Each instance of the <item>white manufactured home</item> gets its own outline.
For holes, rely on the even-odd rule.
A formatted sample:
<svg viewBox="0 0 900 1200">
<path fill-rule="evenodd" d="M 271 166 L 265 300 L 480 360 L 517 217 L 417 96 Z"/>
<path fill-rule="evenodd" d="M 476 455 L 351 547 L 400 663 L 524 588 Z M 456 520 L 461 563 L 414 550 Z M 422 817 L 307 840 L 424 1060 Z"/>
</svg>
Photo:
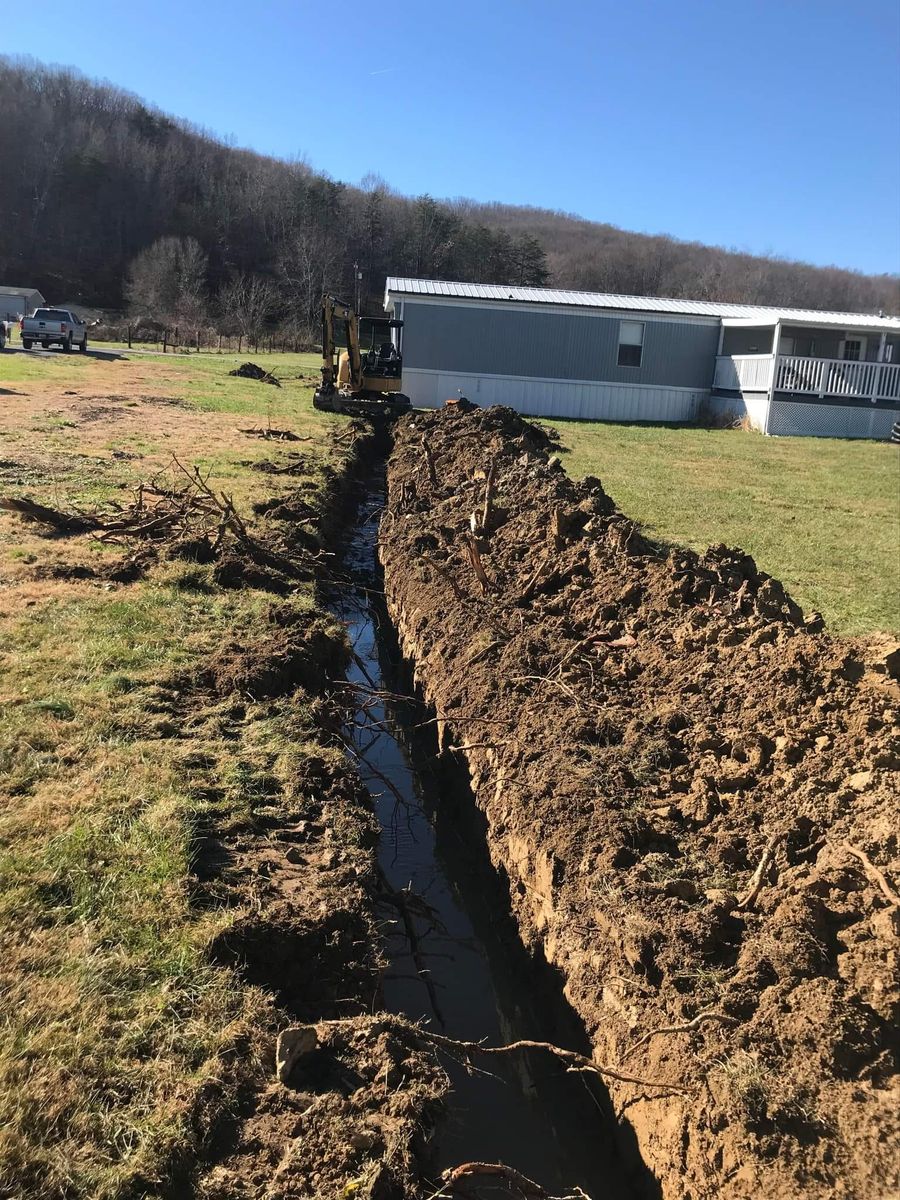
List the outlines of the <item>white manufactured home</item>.
<svg viewBox="0 0 900 1200">
<path fill-rule="evenodd" d="M 416 406 L 433 407 L 460 393 L 481 404 L 504 404 L 531 415 L 631 422 L 689 422 L 704 411 L 746 418 L 766 434 L 887 438 L 900 412 L 900 318 L 685 300 L 390 277 L 386 284 L 385 309 L 403 322 L 403 388 Z"/>
</svg>

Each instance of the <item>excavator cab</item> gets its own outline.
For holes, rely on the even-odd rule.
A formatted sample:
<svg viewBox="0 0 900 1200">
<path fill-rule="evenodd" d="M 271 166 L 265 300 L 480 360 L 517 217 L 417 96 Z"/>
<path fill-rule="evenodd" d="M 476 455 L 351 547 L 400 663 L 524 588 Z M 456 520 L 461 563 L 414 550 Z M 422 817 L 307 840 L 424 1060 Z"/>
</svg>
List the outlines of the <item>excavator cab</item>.
<svg viewBox="0 0 900 1200">
<path fill-rule="evenodd" d="M 362 357 L 363 375 L 368 378 L 400 379 L 402 375 L 402 361 L 401 342 L 403 321 L 378 317 L 359 317 L 360 348 Z"/>
<path fill-rule="evenodd" d="M 402 393 L 402 355 L 401 350 L 402 322 L 385 317 L 368 317 L 360 319 L 349 305 L 326 294 L 323 298 L 322 319 L 322 338 L 323 352 L 322 383 L 313 396 L 313 405 L 318 409 L 355 415 L 394 416 L 411 408 L 410 399 Z"/>
</svg>

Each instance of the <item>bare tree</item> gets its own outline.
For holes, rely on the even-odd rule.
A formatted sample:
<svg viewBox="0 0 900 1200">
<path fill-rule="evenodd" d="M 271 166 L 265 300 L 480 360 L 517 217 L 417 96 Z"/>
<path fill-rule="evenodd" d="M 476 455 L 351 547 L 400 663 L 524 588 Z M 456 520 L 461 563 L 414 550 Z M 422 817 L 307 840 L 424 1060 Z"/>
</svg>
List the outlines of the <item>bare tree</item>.
<svg viewBox="0 0 900 1200">
<path fill-rule="evenodd" d="M 268 321 L 277 308 L 277 296 L 274 286 L 268 281 L 257 275 L 242 274 L 233 278 L 220 289 L 218 301 L 223 326 L 238 333 L 244 339 L 258 341 Z"/>
<path fill-rule="evenodd" d="M 164 237 L 159 239 L 136 256 L 130 266 L 125 287 L 126 297 L 133 314 L 177 323 L 194 332 L 198 329 L 206 311 L 206 286 L 207 256 L 195 238 Z"/>
</svg>

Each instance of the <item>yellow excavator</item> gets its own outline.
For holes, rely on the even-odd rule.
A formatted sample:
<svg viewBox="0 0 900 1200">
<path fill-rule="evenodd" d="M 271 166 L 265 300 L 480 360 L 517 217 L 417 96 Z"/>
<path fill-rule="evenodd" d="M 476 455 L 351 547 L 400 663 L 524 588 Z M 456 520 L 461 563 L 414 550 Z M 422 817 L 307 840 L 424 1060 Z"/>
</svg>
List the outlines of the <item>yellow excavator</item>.
<svg viewBox="0 0 900 1200">
<path fill-rule="evenodd" d="M 392 417 L 410 409 L 410 398 L 402 393 L 402 360 L 400 342 L 403 321 L 382 317 L 359 318 L 351 306 L 325 293 L 322 304 L 322 382 L 313 397 L 314 407 L 321 410 L 364 416 Z M 337 333 L 339 326 L 343 335 L 344 349 L 339 348 Z M 366 343 L 364 348 L 361 342 L 361 334 Z"/>
</svg>

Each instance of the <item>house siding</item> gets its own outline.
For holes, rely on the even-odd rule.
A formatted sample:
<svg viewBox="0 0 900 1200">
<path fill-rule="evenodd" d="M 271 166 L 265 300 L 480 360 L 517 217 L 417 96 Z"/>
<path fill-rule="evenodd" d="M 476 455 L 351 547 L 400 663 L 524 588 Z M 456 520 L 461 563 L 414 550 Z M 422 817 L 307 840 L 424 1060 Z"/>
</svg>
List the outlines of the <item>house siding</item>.
<svg viewBox="0 0 900 1200">
<path fill-rule="evenodd" d="M 404 369 L 419 369 L 474 376 L 534 377 L 542 380 L 589 381 L 650 387 L 709 389 L 718 340 L 718 327 L 710 323 L 645 319 L 643 360 L 639 368 L 618 367 L 619 316 L 504 309 L 458 304 L 420 303 L 405 297 L 403 308 Z M 641 320 L 641 315 L 623 318 Z"/>
</svg>

